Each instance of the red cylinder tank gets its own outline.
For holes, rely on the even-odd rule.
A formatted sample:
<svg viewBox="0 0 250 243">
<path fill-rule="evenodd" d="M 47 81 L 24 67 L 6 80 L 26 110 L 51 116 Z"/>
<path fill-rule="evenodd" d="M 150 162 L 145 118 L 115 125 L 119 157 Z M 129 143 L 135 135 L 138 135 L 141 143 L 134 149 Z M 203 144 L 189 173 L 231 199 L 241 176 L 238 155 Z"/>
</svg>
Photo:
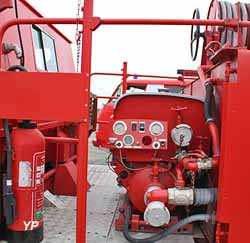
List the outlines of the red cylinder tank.
<svg viewBox="0 0 250 243">
<path fill-rule="evenodd" d="M 12 132 L 13 158 L 12 166 L 13 190 L 16 200 L 16 217 L 14 223 L 8 227 L 10 233 L 10 237 L 11 242 L 29 242 L 33 239 L 35 240 L 31 242 L 38 242 L 42 241 L 43 235 L 43 203 L 44 181 L 45 157 L 45 140 L 40 131 L 36 128 L 36 124 L 29 121 L 25 121 L 20 123 L 17 129 Z"/>
</svg>

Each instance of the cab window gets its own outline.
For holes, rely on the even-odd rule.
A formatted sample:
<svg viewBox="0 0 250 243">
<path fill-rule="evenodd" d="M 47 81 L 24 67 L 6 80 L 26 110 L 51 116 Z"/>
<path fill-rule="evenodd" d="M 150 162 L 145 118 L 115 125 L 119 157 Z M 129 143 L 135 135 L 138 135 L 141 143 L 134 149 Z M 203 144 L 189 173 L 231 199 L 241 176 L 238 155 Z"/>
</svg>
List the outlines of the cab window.
<svg viewBox="0 0 250 243">
<path fill-rule="evenodd" d="M 53 38 L 36 26 L 32 26 L 32 33 L 34 46 L 35 56 L 36 66 L 39 71 L 58 72 L 58 65 L 55 46 L 55 43 Z"/>
</svg>

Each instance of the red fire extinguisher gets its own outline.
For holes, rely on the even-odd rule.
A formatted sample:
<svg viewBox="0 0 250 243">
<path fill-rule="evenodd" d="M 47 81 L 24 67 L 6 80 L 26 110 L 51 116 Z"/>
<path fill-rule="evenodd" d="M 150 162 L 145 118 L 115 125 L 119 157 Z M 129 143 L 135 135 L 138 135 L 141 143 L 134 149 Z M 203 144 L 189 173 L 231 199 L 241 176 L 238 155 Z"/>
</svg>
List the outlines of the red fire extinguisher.
<svg viewBox="0 0 250 243">
<path fill-rule="evenodd" d="M 14 129 L 11 136 L 11 140 L 13 148 L 12 169 L 12 188 L 16 203 L 15 217 L 12 224 L 8 225 L 7 241 L 13 243 L 35 243 L 43 241 L 43 203 L 44 181 L 45 159 L 45 140 L 41 132 L 37 128 L 36 123 L 26 120 L 18 124 L 18 128 Z"/>
</svg>

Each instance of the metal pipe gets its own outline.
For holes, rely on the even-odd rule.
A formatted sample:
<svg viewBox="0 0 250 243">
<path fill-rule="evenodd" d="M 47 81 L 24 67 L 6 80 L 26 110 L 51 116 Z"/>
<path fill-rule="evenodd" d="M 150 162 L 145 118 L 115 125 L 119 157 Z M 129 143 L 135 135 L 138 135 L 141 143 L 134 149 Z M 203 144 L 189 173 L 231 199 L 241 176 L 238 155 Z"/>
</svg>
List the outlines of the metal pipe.
<svg viewBox="0 0 250 243">
<path fill-rule="evenodd" d="M 124 62 L 123 65 L 122 72 L 123 70 L 122 85 L 122 94 L 125 94 L 127 89 L 127 77 L 128 79 L 127 70 L 127 62 Z"/>
<path fill-rule="evenodd" d="M 206 76 L 202 67 L 198 67 L 197 72 L 199 76 L 201 81 L 205 82 L 206 78 Z"/>
<path fill-rule="evenodd" d="M 127 73 L 128 77 L 138 77 L 151 78 L 168 79 L 176 79 L 176 80 L 180 77 L 171 76 L 155 75 L 136 74 L 131 74 Z M 122 78 L 123 74 L 124 73 L 114 73 L 98 72 L 94 72 L 96 73 L 92 73 L 91 76 L 98 76 L 96 75 L 103 76 L 121 76 Z M 185 79 L 188 79 L 193 80 L 194 78 L 189 77 L 185 77 Z"/>
<path fill-rule="evenodd" d="M 114 96 L 98 96 L 95 98 L 100 99 L 117 99 L 120 97 Z"/>
<path fill-rule="evenodd" d="M 240 27 L 250 27 L 250 21 L 240 21 L 239 24 Z"/>
<path fill-rule="evenodd" d="M 175 187 L 177 188 L 159 189 L 153 190 L 147 193 L 147 204 L 151 202 L 157 201 L 161 202 L 165 204 L 170 204 L 179 206 L 182 205 L 188 206 L 189 205 L 193 205 L 197 206 L 206 205 L 213 203 L 216 203 L 217 199 L 217 188 L 183 188 Z M 175 195 L 172 193 L 176 191 Z M 185 198 L 186 196 L 186 200 L 182 200 Z M 188 193 L 191 192 L 193 193 Z M 192 198 L 187 198 L 190 197 Z"/>
<path fill-rule="evenodd" d="M 48 143 L 66 143 L 77 144 L 79 141 L 80 140 L 75 138 L 59 137 L 45 137 L 45 141 Z"/>
<path fill-rule="evenodd" d="M 52 121 L 50 122 L 46 122 L 38 123 L 37 125 L 39 129 L 39 130 L 43 130 L 52 129 L 56 127 L 62 126 L 66 123 L 65 122 L 57 121 Z"/>
<path fill-rule="evenodd" d="M 185 187 L 185 182 L 183 178 L 183 171 L 180 166 L 179 164 L 178 164 L 175 169 L 176 173 L 176 178 L 177 176 L 176 182 L 176 186 L 181 187 Z"/>
<path fill-rule="evenodd" d="M 53 169 L 49 171 L 44 174 L 44 180 L 46 180 L 53 176 L 55 174 L 56 170 L 57 169 Z"/>
<path fill-rule="evenodd" d="M 83 20 L 86 23 L 83 28 L 82 53 L 83 61 L 82 59 L 81 69 L 83 84 L 84 99 L 83 101 L 85 105 L 83 108 L 83 114 L 84 120 L 79 125 L 78 135 L 79 141 L 77 149 L 77 206 L 76 229 L 76 243 L 86 243 L 87 205 L 87 197 L 88 183 L 87 179 L 88 173 L 88 144 L 89 130 L 90 108 L 89 104 L 90 96 L 91 63 L 92 49 L 92 30 L 91 23 L 88 22 L 88 19 L 92 18 L 93 14 L 94 0 L 85 0 L 84 5 L 83 12 L 84 10 Z"/>
<path fill-rule="evenodd" d="M 209 130 L 212 138 L 213 154 L 213 158 L 212 163 L 213 167 L 217 167 L 219 163 L 220 151 L 219 135 L 218 128 L 214 122 L 209 122 L 208 125 Z"/>
<path fill-rule="evenodd" d="M 182 87 L 186 87 L 192 83 L 192 81 L 188 81 L 182 80 L 184 81 L 174 80 L 153 80 L 148 79 L 150 80 L 131 80 L 127 81 L 127 85 L 130 86 L 134 85 L 137 86 L 143 86 L 152 84 L 153 85 L 159 84 L 172 87 L 177 87 L 175 86 Z"/>
<path fill-rule="evenodd" d="M 233 27 L 237 27 L 237 23 L 233 22 L 229 22 L 224 20 L 210 20 L 190 19 L 102 19 L 100 20 L 102 25 L 191 25 L 212 26 Z"/>
<path fill-rule="evenodd" d="M 198 171 L 198 166 L 197 159 L 193 159 L 189 157 L 184 157 L 181 161 L 181 162 L 183 166 L 186 170 Z"/>
<path fill-rule="evenodd" d="M 165 203 L 163 204 L 167 204 L 168 200 L 168 190 L 153 190 L 147 193 L 147 200 L 146 202 L 147 204 L 154 201 L 159 201 Z"/>
<path fill-rule="evenodd" d="M 102 19 L 98 18 L 99 25 L 196 25 L 211 26 L 234 27 L 240 26 L 241 27 L 250 27 L 250 21 L 244 21 L 240 22 L 223 20 L 215 20 L 183 19 Z M 1 26 L 0 31 L 0 56 L 2 56 L 2 50 L 3 36 L 7 29 L 14 25 L 35 24 L 46 24 L 50 25 L 55 24 L 77 24 L 80 20 L 73 18 L 25 18 L 21 19 L 14 19 L 6 22 Z M 82 23 L 86 20 L 86 22 L 89 26 L 89 30 L 92 32 L 94 26 L 91 26 L 92 22 L 87 20 L 91 19 L 94 20 L 93 15 L 88 17 L 85 16 Z M 1 59 L 0 61 L 0 68 L 1 66 Z"/>
</svg>

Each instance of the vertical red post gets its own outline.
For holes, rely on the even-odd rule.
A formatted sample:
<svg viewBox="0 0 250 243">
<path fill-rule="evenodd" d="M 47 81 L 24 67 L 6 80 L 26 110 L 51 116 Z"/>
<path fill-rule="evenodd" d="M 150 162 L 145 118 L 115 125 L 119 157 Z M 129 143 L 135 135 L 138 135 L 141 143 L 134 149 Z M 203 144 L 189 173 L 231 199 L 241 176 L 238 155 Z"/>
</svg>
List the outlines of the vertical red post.
<svg viewBox="0 0 250 243">
<path fill-rule="evenodd" d="M 122 93 L 125 94 L 127 89 L 127 80 L 128 76 L 127 67 L 127 62 L 124 62 L 123 65 L 123 70 L 122 68 L 123 73 L 122 86 Z"/>
<path fill-rule="evenodd" d="M 93 16 L 93 0 L 85 0 L 83 9 L 84 15 L 83 20 L 84 26 L 83 30 L 82 53 L 82 59 L 81 70 L 83 81 L 84 102 L 83 113 L 84 118 L 84 122 L 79 124 L 79 141 L 77 153 L 78 162 L 77 165 L 77 214 L 76 243 L 86 243 L 86 227 L 87 205 L 87 189 L 88 185 L 87 181 L 88 169 L 88 144 L 89 128 L 90 96 L 90 84 L 92 45 L 92 38 L 91 21 L 90 21 Z"/>
</svg>

